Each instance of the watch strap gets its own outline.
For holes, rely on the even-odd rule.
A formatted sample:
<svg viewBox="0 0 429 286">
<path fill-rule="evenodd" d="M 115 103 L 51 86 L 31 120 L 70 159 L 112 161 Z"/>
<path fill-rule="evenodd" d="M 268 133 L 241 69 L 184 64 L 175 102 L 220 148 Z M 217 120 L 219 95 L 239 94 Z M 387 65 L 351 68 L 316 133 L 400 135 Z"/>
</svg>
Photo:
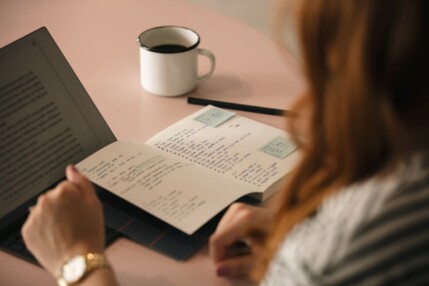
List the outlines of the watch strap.
<svg viewBox="0 0 429 286">
<path fill-rule="evenodd" d="M 96 253 L 87 253 L 85 256 L 85 260 L 87 264 L 87 267 L 86 274 L 96 269 L 101 268 L 110 268 L 110 265 L 105 255 L 104 254 Z"/>
<path fill-rule="evenodd" d="M 62 277 L 62 270 L 70 259 L 66 259 L 61 268 L 60 272 L 58 276 L 57 282 L 59 286 L 69 286 L 74 285 L 79 283 L 83 280 L 93 271 L 100 268 L 109 268 L 111 267 L 105 255 L 100 253 L 88 253 L 84 255 L 77 255 L 84 258 L 86 266 L 85 272 L 79 280 L 74 283 L 70 284 Z"/>
</svg>

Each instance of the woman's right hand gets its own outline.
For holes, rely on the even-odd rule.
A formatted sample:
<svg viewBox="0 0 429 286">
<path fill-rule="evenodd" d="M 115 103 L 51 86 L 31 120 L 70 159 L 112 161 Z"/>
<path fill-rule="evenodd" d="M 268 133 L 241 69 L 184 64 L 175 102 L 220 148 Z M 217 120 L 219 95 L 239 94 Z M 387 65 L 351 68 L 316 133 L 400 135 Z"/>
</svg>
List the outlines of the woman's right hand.
<svg viewBox="0 0 429 286">
<path fill-rule="evenodd" d="M 215 263 L 217 275 L 229 278 L 250 278 L 249 275 L 255 264 L 256 260 L 262 251 L 258 239 L 255 235 L 263 235 L 267 233 L 270 228 L 274 216 L 274 212 L 260 207 L 256 207 L 240 203 L 234 203 L 227 211 L 218 226 L 215 232 L 211 237 L 209 243 L 210 255 Z M 243 245 L 247 248 L 243 250 Z"/>
</svg>

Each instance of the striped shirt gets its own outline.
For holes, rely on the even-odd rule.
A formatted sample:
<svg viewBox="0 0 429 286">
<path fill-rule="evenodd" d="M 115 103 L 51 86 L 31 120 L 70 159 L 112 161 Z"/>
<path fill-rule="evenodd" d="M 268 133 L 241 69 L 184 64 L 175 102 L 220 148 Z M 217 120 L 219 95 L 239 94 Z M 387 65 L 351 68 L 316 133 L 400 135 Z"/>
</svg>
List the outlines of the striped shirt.
<svg viewBox="0 0 429 286">
<path fill-rule="evenodd" d="M 325 200 L 315 216 L 307 219 L 293 229 L 281 245 L 270 265 L 262 285 L 388 285 L 429 285 L 429 154 L 419 154 L 400 164 L 390 175 L 375 177 L 358 184 L 354 184 Z"/>
</svg>

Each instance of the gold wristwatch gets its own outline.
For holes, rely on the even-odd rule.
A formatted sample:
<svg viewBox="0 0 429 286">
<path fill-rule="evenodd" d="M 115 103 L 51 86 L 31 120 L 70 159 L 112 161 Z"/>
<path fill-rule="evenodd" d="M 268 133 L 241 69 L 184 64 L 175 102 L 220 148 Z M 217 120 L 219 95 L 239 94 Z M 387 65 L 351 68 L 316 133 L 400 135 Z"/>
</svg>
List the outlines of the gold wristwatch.
<svg viewBox="0 0 429 286">
<path fill-rule="evenodd" d="M 90 253 L 84 255 L 78 255 L 71 258 L 65 260 L 64 264 L 63 264 L 58 272 L 57 281 L 59 286 L 65 286 L 74 285 L 80 282 L 91 272 L 96 269 L 103 268 L 110 268 L 110 265 L 107 260 L 104 254 Z"/>
</svg>

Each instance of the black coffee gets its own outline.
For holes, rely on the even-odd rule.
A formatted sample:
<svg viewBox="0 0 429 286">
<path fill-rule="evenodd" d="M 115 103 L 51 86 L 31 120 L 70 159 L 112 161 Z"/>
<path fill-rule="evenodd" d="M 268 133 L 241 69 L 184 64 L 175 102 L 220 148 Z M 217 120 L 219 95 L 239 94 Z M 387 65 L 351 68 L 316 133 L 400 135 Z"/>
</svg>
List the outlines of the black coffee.
<svg viewBox="0 0 429 286">
<path fill-rule="evenodd" d="M 161 53 L 179 53 L 184 51 L 188 48 L 185 46 L 184 46 L 176 44 L 165 44 L 156 46 L 150 48 L 150 51 Z"/>
</svg>

